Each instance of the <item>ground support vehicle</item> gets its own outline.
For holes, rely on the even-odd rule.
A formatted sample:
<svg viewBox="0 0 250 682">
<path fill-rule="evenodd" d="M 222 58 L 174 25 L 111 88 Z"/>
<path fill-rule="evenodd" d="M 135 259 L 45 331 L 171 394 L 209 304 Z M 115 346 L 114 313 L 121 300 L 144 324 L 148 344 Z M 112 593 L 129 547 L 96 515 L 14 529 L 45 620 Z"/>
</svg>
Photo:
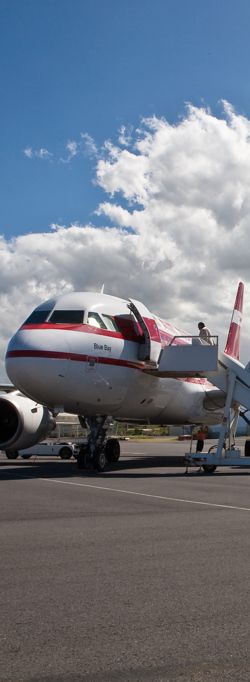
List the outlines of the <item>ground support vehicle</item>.
<svg viewBox="0 0 250 682">
<path fill-rule="evenodd" d="M 59 457 L 62 459 L 67 460 L 71 458 L 72 456 L 76 457 L 79 447 L 76 443 L 68 442 L 60 442 L 44 441 L 33 446 L 29 448 L 25 449 L 10 451 L 6 450 L 6 457 L 9 459 L 16 459 L 20 456 L 24 459 L 28 459 L 34 456 L 48 456 L 46 457 L 55 456 Z"/>
</svg>

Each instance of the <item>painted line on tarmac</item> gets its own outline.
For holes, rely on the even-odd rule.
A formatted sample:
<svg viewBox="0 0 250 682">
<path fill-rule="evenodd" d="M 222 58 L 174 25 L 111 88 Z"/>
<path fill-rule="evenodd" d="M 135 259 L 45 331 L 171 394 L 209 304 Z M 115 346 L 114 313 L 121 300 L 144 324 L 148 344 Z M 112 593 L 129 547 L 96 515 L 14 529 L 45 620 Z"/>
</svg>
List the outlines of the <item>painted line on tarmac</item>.
<svg viewBox="0 0 250 682">
<path fill-rule="evenodd" d="M 85 488 L 89 488 L 111 492 L 120 493 L 130 495 L 155 499 L 160 500 L 191 504 L 196 505 L 206 506 L 216 508 L 227 509 L 241 511 L 245 511 L 250 512 L 250 508 L 223 504 L 206 502 L 186 499 L 170 497 L 132 491 L 107 487 L 68 481 L 64 481 L 55 479 L 45 478 L 41 478 L 40 481 L 44 481 L 49 482 L 80 487 Z"/>
</svg>

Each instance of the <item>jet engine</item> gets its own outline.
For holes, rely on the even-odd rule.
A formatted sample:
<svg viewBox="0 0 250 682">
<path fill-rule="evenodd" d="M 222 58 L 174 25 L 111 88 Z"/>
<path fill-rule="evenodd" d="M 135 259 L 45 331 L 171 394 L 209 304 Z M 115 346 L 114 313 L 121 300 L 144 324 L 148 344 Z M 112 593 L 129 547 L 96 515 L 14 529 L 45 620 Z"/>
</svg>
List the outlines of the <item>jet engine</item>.
<svg viewBox="0 0 250 682">
<path fill-rule="evenodd" d="M 34 402 L 17 391 L 7 394 L 0 395 L 0 449 L 12 451 L 30 447 L 40 441 L 52 431 L 55 425 L 55 421 L 50 411 L 44 406 Z"/>
</svg>

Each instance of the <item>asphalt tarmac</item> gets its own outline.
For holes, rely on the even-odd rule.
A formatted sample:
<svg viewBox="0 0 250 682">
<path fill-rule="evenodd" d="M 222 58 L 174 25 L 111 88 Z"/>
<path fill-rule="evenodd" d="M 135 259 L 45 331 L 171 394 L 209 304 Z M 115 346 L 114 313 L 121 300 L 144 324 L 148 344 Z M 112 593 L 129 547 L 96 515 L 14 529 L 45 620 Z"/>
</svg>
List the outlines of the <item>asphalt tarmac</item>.
<svg viewBox="0 0 250 682">
<path fill-rule="evenodd" d="M 65 461 L 44 458 L 10 461 L 0 455 L 0 487 L 1 499 L 0 522 L 0 682 L 250 682 L 250 598 L 248 581 L 250 576 L 250 469 L 219 469 L 209 476 L 192 469 L 188 476 L 184 475 L 183 456 L 189 446 L 183 442 L 126 442 L 122 442 L 122 457 L 118 465 L 101 475 L 77 471 L 75 460 Z"/>
</svg>

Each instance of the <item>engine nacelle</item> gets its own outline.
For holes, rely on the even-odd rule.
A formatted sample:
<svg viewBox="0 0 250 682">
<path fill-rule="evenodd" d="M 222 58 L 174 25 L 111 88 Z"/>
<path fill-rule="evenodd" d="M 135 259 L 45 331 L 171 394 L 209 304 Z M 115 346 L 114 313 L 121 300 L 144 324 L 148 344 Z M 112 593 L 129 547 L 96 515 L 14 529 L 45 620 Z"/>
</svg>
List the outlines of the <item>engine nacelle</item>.
<svg viewBox="0 0 250 682">
<path fill-rule="evenodd" d="M 2 394 L 0 397 L 0 449 L 13 451 L 30 447 L 40 441 L 49 434 L 55 425 L 55 421 L 48 408 L 41 405 L 24 396 L 16 390 L 12 393 L 8 394 Z"/>
</svg>

